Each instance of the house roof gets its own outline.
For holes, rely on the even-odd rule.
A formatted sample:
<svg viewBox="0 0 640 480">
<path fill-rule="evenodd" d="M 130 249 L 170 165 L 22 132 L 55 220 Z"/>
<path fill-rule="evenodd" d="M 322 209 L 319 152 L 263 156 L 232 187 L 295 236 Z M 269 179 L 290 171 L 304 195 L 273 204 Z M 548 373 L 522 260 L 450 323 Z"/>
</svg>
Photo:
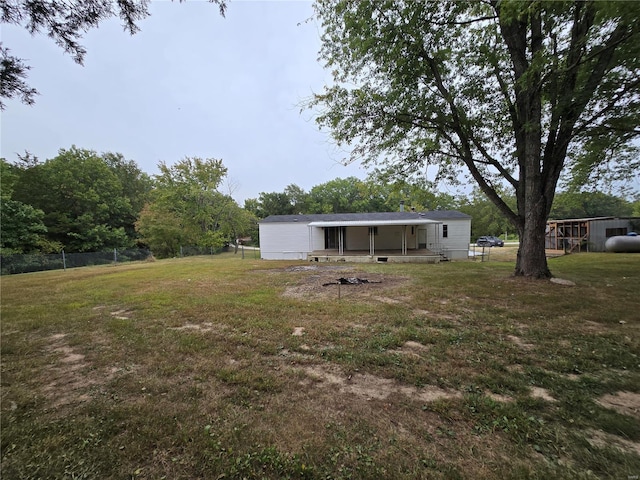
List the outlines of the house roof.
<svg viewBox="0 0 640 480">
<path fill-rule="evenodd" d="M 384 212 L 362 213 L 319 214 L 279 215 L 272 215 L 260 221 L 259 223 L 296 223 L 313 224 L 317 226 L 376 225 L 391 225 L 396 224 L 401 225 L 422 224 L 438 222 L 445 220 L 453 220 L 470 219 L 470 216 L 460 212 L 451 210 L 433 210 L 435 211 L 417 212 Z"/>
<path fill-rule="evenodd" d="M 559 223 L 580 222 L 587 222 L 611 220 L 640 220 L 640 217 L 619 217 L 609 216 L 607 217 L 594 217 L 582 218 L 560 219 L 549 219 L 546 223 Z"/>
</svg>

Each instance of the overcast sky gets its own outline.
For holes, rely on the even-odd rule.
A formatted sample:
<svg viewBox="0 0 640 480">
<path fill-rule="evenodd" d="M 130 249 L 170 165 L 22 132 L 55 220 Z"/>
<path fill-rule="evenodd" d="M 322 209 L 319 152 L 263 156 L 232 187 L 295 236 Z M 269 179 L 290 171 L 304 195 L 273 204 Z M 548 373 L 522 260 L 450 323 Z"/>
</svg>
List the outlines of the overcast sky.
<svg viewBox="0 0 640 480">
<path fill-rule="evenodd" d="M 150 7 L 151 16 L 139 23 L 141 31 L 133 36 L 126 34 L 117 18 L 86 34 L 82 43 L 87 49 L 84 66 L 78 65 L 45 35 L 30 36 L 24 29 L 2 24 L 2 41 L 12 54 L 25 59 L 31 67 L 28 83 L 40 92 L 34 106 L 24 106 L 17 100 L 6 101 L 6 109 L 1 114 L 1 156 L 12 162 L 27 149 L 41 160 L 55 157 L 60 148 L 78 147 L 103 152 L 119 152 L 146 172 L 155 175 L 159 161 L 171 164 L 185 157 L 220 158 L 229 171 L 229 178 L 235 186 L 233 196 L 242 206 L 246 198 L 257 198 L 260 192 L 280 192 L 293 182 L 305 190 L 338 177 L 366 177 L 366 171 L 359 165 L 344 166 L 339 163 L 347 155 L 334 145 L 328 133 L 319 130 L 310 111 L 300 112 L 300 103 L 314 92 L 319 93 L 331 77 L 317 60 L 320 43 L 318 25 L 312 19 L 311 1 L 233 1 L 229 2 L 225 19 L 219 16 L 218 6 L 201 1 L 175 2 L 153 2 Z"/>
</svg>

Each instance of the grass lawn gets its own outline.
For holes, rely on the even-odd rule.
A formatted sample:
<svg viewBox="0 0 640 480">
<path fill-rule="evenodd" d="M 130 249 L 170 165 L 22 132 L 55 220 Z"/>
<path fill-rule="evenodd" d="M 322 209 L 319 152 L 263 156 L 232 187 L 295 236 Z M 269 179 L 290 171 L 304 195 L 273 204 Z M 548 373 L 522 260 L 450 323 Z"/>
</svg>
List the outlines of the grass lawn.
<svg viewBox="0 0 640 480">
<path fill-rule="evenodd" d="M 640 254 L 576 254 L 549 260 L 554 275 L 575 282 L 575 287 L 512 278 L 513 249 L 494 249 L 488 262 L 460 262 L 431 265 L 389 264 L 329 264 L 264 261 L 226 254 L 1 277 L 1 447 L 3 479 L 239 479 L 243 478 L 374 479 L 628 479 L 640 476 Z M 325 285 L 341 277 L 360 277 L 371 282 L 359 285 Z"/>
</svg>

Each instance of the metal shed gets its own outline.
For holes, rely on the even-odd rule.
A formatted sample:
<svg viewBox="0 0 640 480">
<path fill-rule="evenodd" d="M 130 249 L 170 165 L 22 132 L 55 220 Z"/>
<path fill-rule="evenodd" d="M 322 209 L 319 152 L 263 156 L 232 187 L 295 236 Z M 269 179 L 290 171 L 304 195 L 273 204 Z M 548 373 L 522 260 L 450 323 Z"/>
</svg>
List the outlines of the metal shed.
<svg viewBox="0 0 640 480">
<path fill-rule="evenodd" d="M 640 228 L 640 217 L 597 217 L 591 218 L 552 220 L 547 221 L 546 234 L 546 248 L 553 250 L 563 250 L 567 252 L 601 252 L 605 251 L 605 243 L 608 238 L 619 235 L 625 235 Z"/>
</svg>

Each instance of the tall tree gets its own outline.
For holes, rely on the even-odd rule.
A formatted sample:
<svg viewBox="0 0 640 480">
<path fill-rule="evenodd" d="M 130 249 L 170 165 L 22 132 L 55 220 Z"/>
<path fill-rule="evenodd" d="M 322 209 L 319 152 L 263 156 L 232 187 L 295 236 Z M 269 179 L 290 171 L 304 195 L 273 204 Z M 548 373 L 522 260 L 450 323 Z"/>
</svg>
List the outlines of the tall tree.
<svg viewBox="0 0 640 480">
<path fill-rule="evenodd" d="M 117 177 L 122 187 L 123 197 L 126 198 L 131 208 L 127 212 L 123 213 L 123 216 L 120 220 L 129 238 L 137 238 L 134 225 L 145 205 L 149 200 L 153 184 L 151 178 L 139 168 L 136 162 L 132 160 L 128 160 L 120 153 L 107 152 L 101 155 L 102 160 Z"/>
<path fill-rule="evenodd" d="M 270 215 L 288 215 L 296 213 L 295 208 L 289 196 L 286 192 L 262 192 L 259 194 L 258 201 L 259 207 L 256 213 L 260 218 L 264 218 Z"/>
<path fill-rule="evenodd" d="M 12 200 L 3 196 L 0 200 L 0 221 L 1 225 L 0 248 L 0 253 L 24 253 L 43 252 L 48 253 L 51 251 L 59 250 L 60 245 L 53 245 L 46 240 L 47 229 L 43 222 L 44 212 L 18 201 Z"/>
<path fill-rule="evenodd" d="M 306 207 L 308 198 L 308 194 L 300 187 L 294 184 L 289 184 L 283 192 L 260 192 L 258 199 L 246 199 L 244 208 L 259 218 L 265 218 L 271 215 L 286 215 L 306 212 Z"/>
<path fill-rule="evenodd" d="M 633 211 L 633 204 L 623 198 L 618 197 L 600 192 L 561 192 L 556 195 L 550 216 L 555 219 L 585 218 L 592 217 L 617 216 L 623 217 L 632 215 Z"/>
<path fill-rule="evenodd" d="M 450 210 L 457 209 L 460 203 L 453 195 L 437 191 L 434 184 L 430 182 L 423 176 L 418 176 L 414 178 L 396 178 L 387 172 L 376 170 L 369 175 L 366 182 L 370 187 L 378 190 L 377 196 L 385 199 L 384 206 L 378 211 L 397 211 L 402 200 L 407 210 L 423 211 L 430 210 Z"/>
<path fill-rule="evenodd" d="M 17 165 L 18 179 L 15 184 L 12 199 L 24 203 L 44 212 L 44 223 L 48 230 L 47 236 L 50 241 L 60 243 L 67 251 L 76 252 L 96 251 L 108 248 L 132 246 L 135 242 L 133 225 L 148 187 L 148 177 L 131 162 L 127 162 L 118 154 L 106 154 L 102 156 L 91 150 L 74 147 L 67 150 L 61 149 L 55 158 L 39 163 L 27 156 Z M 126 190 L 123 180 L 127 183 Z"/>
<path fill-rule="evenodd" d="M 381 196 L 377 190 L 356 177 L 348 177 L 346 178 L 339 178 L 314 186 L 309 192 L 307 199 L 307 213 L 334 213 L 365 212 L 384 211 L 383 206 L 385 202 L 385 198 Z"/>
<path fill-rule="evenodd" d="M 59 250 L 61 246 L 52 244 L 46 240 L 47 229 L 43 222 L 44 212 L 24 203 L 12 199 L 13 192 L 20 175 L 20 169 L 8 163 L 4 158 L 0 158 L 0 253 L 30 253 L 38 251 L 46 251 Z"/>
<path fill-rule="evenodd" d="M 138 23 L 149 15 L 149 0 L 76 0 L 72 1 L 56 0 L 1 0 L 0 5 L 0 22 L 24 27 L 30 34 L 45 34 L 49 37 L 78 63 L 82 65 L 87 50 L 80 43 L 84 34 L 91 29 L 98 27 L 101 22 L 113 17 L 119 17 L 122 21 L 125 31 L 133 35 L 139 30 Z M 30 67 L 21 58 L 11 55 L 10 50 L 0 44 L 0 99 L 7 99 L 17 96 L 26 104 L 34 103 L 37 92 L 26 83 L 27 73 Z M 225 0 L 208 0 L 218 5 L 220 14 L 224 16 L 226 5 Z M 4 103 L 0 100 L 0 109 L 4 109 Z"/>
<path fill-rule="evenodd" d="M 629 149 L 631 140 L 640 136 L 640 34 L 640 2 L 553 1 L 488 0 L 484 2 L 434 1 L 317 0 L 316 12 L 323 28 L 321 56 L 334 75 L 334 84 L 308 102 L 310 107 L 321 109 L 317 122 L 330 129 L 338 143 L 353 144 L 351 159 L 372 163 L 385 162 L 408 171 L 424 168 L 425 164 L 439 166 L 439 178 L 456 178 L 463 166 L 482 191 L 513 224 L 521 240 L 514 274 L 544 279 L 550 276 L 544 249 L 545 226 L 560 176 L 574 167 L 579 171 L 592 170 L 608 161 L 615 166 L 615 153 Z M 512 209 L 499 192 L 506 185 L 515 192 L 517 203 Z M 620 167 L 626 168 L 630 157 L 626 154 Z"/>
<path fill-rule="evenodd" d="M 305 190 L 295 184 L 291 184 L 285 187 L 284 193 L 288 196 L 290 202 L 293 207 L 293 213 L 300 213 L 306 211 L 306 205 L 308 198 L 308 193 L 304 191 Z"/>
<path fill-rule="evenodd" d="M 233 242 L 250 228 L 250 217 L 244 214 L 231 197 L 220 192 L 219 188 L 227 174 L 227 169 L 219 159 L 204 159 L 187 157 L 171 166 L 163 162 L 159 166 L 160 173 L 155 177 L 155 187 L 151 203 L 145 207 L 136 225 L 137 229 L 156 255 L 163 257 L 177 255 L 181 245 L 219 248 L 225 244 Z"/>
<path fill-rule="evenodd" d="M 475 188 L 469 197 L 462 201 L 458 209 L 462 212 L 472 216 L 471 235 L 474 240 L 479 236 L 486 235 L 493 235 L 498 236 L 506 232 L 514 233 L 512 224 L 508 220 L 493 202 L 492 202 L 481 192 L 479 188 Z M 501 192 L 501 197 L 511 208 L 515 207 L 516 201 L 515 196 L 506 192 Z"/>
</svg>

